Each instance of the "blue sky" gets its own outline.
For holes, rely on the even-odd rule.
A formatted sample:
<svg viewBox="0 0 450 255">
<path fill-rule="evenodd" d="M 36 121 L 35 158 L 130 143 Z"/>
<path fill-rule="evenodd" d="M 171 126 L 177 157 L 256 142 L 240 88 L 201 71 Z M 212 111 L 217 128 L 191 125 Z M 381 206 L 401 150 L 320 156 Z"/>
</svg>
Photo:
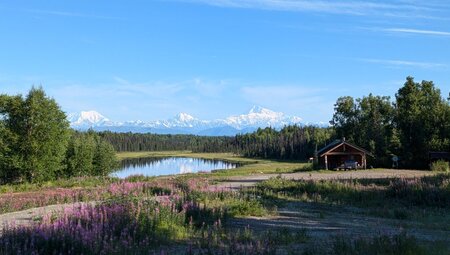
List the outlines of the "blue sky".
<svg viewBox="0 0 450 255">
<path fill-rule="evenodd" d="M 360 97 L 369 93 L 393 96 L 409 74 L 419 80 L 433 80 L 446 96 L 450 90 L 450 2 L 433 0 L 351 1 L 239 0 L 71 1 L 19 1 L 0 1 L 0 93 L 24 93 L 33 85 L 42 85 L 49 95 L 55 98 L 65 111 L 97 110 L 113 120 L 149 120 L 169 118 L 179 112 L 186 112 L 203 119 L 221 118 L 245 112 L 254 104 L 301 117 L 306 121 L 327 121 L 332 117 L 334 103 L 339 96 L 347 95 Z"/>
</svg>

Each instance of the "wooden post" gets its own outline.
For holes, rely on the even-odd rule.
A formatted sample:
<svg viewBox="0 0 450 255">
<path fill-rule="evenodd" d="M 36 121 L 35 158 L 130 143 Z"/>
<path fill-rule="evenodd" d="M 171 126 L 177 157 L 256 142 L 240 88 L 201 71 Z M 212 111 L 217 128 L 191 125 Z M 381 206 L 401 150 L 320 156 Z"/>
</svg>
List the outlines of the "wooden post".
<svg viewBox="0 0 450 255">
<path fill-rule="evenodd" d="M 327 155 L 325 155 L 325 169 L 328 170 L 328 164 Z"/>
<path fill-rule="evenodd" d="M 363 163 L 364 169 L 367 169 L 366 156 L 365 152 L 363 155 Z"/>
</svg>

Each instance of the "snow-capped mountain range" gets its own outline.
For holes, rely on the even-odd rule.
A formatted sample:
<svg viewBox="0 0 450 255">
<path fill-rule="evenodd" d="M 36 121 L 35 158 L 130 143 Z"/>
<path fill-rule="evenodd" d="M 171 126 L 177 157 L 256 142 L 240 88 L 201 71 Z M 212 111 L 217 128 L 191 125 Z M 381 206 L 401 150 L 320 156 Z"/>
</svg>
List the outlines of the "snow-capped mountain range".
<svg viewBox="0 0 450 255">
<path fill-rule="evenodd" d="M 277 128 L 282 128 L 283 126 L 296 124 L 301 125 L 303 120 L 300 117 L 288 116 L 283 113 L 274 111 L 258 106 L 254 106 L 248 113 L 239 115 L 230 116 L 224 119 L 208 120 L 201 120 L 186 113 L 179 113 L 174 118 L 165 120 L 150 121 L 146 122 L 142 121 L 115 122 L 95 111 L 82 111 L 81 113 L 69 114 L 68 119 L 72 128 L 79 130 L 86 130 L 90 128 L 99 131 L 103 131 L 107 130 L 117 132 L 155 133 L 160 134 L 185 134 L 208 135 L 234 135 L 240 133 L 254 132 L 258 128 L 270 127 Z"/>
</svg>

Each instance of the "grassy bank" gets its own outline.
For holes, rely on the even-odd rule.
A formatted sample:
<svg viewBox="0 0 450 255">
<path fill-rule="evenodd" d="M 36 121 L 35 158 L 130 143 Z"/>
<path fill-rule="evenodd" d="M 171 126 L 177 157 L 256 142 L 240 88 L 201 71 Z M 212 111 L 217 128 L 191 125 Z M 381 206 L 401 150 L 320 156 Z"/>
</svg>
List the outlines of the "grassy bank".
<svg viewBox="0 0 450 255">
<path fill-rule="evenodd" d="M 310 164 L 299 162 L 289 162 L 266 160 L 246 158 L 229 153 L 193 153 L 189 151 L 164 151 L 160 152 L 130 152 L 116 153 L 119 160 L 127 159 L 153 157 L 157 158 L 164 157 L 189 157 L 216 160 L 220 160 L 238 164 L 241 166 L 235 169 L 215 171 L 207 174 L 186 174 L 192 177 L 218 177 L 235 176 L 268 173 L 288 173 L 305 170 L 309 168 Z M 26 192 L 50 189 L 59 188 L 91 188 L 103 186 L 112 183 L 120 181 L 119 179 L 111 177 L 73 177 L 75 178 L 61 179 L 51 181 L 36 183 L 28 183 L 4 185 L 0 185 L 0 194 L 18 192 Z M 144 179 L 164 178 L 168 178 L 167 177 L 149 177 Z"/>
<path fill-rule="evenodd" d="M 215 177 L 238 176 L 244 175 L 261 174 L 290 173 L 300 171 L 311 170 L 311 164 L 297 161 L 282 161 L 259 159 L 246 158 L 241 156 L 230 153 L 195 153 L 188 151 L 165 151 L 161 152 L 128 152 L 118 153 L 117 155 L 119 159 L 155 157 L 189 157 L 216 160 L 220 160 L 240 164 L 239 168 L 224 170 L 214 171 L 206 176 Z M 205 174 L 197 174 L 202 176 Z"/>
</svg>

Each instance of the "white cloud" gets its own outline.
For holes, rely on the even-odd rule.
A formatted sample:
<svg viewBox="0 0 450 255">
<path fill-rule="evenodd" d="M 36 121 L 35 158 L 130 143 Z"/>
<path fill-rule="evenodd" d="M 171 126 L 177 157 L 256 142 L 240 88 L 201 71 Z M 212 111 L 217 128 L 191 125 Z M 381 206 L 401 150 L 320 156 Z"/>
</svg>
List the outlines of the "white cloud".
<svg viewBox="0 0 450 255">
<path fill-rule="evenodd" d="M 60 11 L 51 10 L 31 9 L 25 9 L 27 10 L 23 10 L 23 11 L 36 14 L 49 15 L 56 16 L 69 17 L 84 18 L 103 19 L 119 19 L 121 18 L 109 16 L 105 16 L 93 14 L 80 13 L 76 12 Z"/>
<path fill-rule="evenodd" d="M 361 61 L 385 65 L 391 67 L 411 67 L 429 69 L 436 68 L 440 68 L 447 67 L 447 65 L 441 63 L 421 62 L 412 61 L 400 60 L 395 60 L 375 59 L 360 59 Z"/>
<path fill-rule="evenodd" d="M 425 4 L 416 2 L 392 1 L 388 2 L 374 1 L 352 1 L 308 0 L 310 1 L 302 0 L 177 0 L 179 1 L 211 5 L 220 7 L 237 8 L 247 8 L 268 10 L 289 11 L 303 11 L 327 13 L 361 15 L 379 15 L 405 17 L 420 16 L 424 17 L 422 12 L 432 12 L 436 11 L 433 7 Z"/>
<path fill-rule="evenodd" d="M 116 76 L 112 77 L 112 81 L 93 84 L 67 81 L 51 82 L 51 84 L 58 84 L 58 86 L 50 86 L 47 92 L 58 100 L 68 112 L 76 112 L 89 109 L 94 109 L 100 112 L 106 116 L 117 120 L 142 119 L 140 120 L 161 119 L 167 118 L 179 112 L 188 112 L 194 114 L 207 114 L 211 109 L 205 110 L 205 107 L 217 108 L 220 103 L 222 98 L 229 94 L 232 90 L 229 83 L 223 80 L 211 80 L 196 78 L 173 81 L 135 81 Z"/>
<path fill-rule="evenodd" d="M 429 30 L 412 29 L 404 28 L 388 28 L 384 29 L 381 29 L 386 32 L 397 33 L 417 34 L 426 35 L 445 36 L 450 36 L 450 32 L 441 31 Z"/>
</svg>

